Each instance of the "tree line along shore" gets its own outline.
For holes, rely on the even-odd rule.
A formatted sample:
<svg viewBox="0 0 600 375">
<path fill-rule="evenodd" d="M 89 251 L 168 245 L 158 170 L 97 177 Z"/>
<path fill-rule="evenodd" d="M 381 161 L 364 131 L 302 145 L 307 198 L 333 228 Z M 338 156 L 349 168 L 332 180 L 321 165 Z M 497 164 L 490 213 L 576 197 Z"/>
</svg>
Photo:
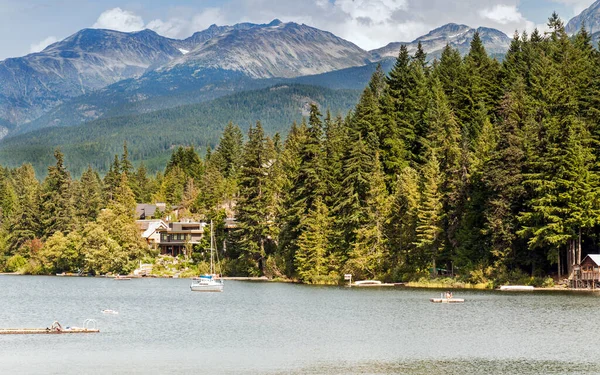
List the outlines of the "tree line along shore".
<svg viewBox="0 0 600 375">
<path fill-rule="evenodd" d="M 158 255 L 141 240 L 133 213 L 136 203 L 163 202 L 178 208 L 181 216 L 216 222 L 215 236 L 224 274 L 234 276 L 263 276 L 320 284 L 339 284 L 347 272 L 357 279 L 375 279 L 391 282 L 409 282 L 444 276 L 456 282 L 491 286 L 508 282 L 542 286 L 569 275 L 582 254 L 597 252 L 600 238 L 598 172 L 600 129 L 600 55 L 583 27 L 574 37 L 567 36 L 562 22 L 555 13 L 548 21 L 549 32 L 516 33 L 502 63 L 488 56 L 477 33 L 465 57 L 447 46 L 439 59 L 430 63 L 420 46 L 411 57 L 404 45 L 389 75 L 378 69 L 349 115 L 334 115 L 312 104 L 308 118 L 292 125 L 284 140 L 279 134 L 266 135 L 259 121 L 244 136 L 238 125 L 227 124 L 216 147 L 199 155 L 193 147 L 177 147 L 163 171 L 150 176 L 142 163 L 136 169 L 130 161 L 126 145 L 103 178 L 90 167 L 77 179 L 71 178 L 59 149 L 44 181 L 38 181 L 31 165 L 0 169 L 0 271 L 39 274 L 82 271 L 97 274 L 130 272 L 141 260 L 151 261 Z M 193 273 L 205 269 L 207 243 L 201 243 L 183 263 Z M 225 231 L 224 218 L 235 217 L 237 229 Z"/>
</svg>

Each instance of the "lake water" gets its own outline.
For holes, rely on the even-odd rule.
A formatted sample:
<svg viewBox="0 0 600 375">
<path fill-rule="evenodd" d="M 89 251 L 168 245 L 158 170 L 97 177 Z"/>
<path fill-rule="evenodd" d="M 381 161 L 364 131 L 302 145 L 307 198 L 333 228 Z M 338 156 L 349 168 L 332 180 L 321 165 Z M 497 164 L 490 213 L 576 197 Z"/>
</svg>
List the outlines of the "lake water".
<svg viewBox="0 0 600 375">
<path fill-rule="evenodd" d="M 504 293 L 488 291 L 455 291 L 454 296 L 467 299 L 464 304 L 431 304 L 428 298 L 439 296 L 441 291 L 397 288 L 369 289 L 226 281 L 224 293 L 194 293 L 189 290 L 190 279 L 136 279 L 129 281 L 95 278 L 0 276 L 0 328 L 48 327 L 55 319 L 65 325 L 81 326 L 86 318 L 96 319 L 101 333 L 65 335 L 0 335 L 0 374 L 138 374 L 418 374 L 581 374 L 600 373 L 600 336 L 597 326 L 600 303 L 600 294 L 543 292 L 525 293 Z M 119 315 L 103 315 L 102 309 L 117 310 Z"/>
</svg>

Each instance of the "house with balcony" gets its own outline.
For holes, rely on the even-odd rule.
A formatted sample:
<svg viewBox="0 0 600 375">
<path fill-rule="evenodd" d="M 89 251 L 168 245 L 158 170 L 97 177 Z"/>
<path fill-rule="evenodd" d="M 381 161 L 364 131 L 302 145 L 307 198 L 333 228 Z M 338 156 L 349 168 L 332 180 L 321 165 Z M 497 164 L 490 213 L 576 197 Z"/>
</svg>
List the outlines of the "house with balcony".
<svg viewBox="0 0 600 375">
<path fill-rule="evenodd" d="M 161 255 L 166 255 L 175 256 L 184 255 L 191 256 L 187 252 L 190 247 L 200 243 L 204 235 L 204 229 L 207 224 L 203 222 L 184 221 L 182 222 L 171 222 L 164 228 L 157 229 L 160 238 L 158 244 Z"/>
<path fill-rule="evenodd" d="M 168 224 L 166 224 L 163 220 L 159 219 L 148 219 L 146 220 L 136 220 L 136 224 L 140 232 L 141 237 L 145 240 L 149 247 L 156 249 L 160 240 L 160 234 L 159 229 L 164 229 L 168 228 Z"/>
</svg>

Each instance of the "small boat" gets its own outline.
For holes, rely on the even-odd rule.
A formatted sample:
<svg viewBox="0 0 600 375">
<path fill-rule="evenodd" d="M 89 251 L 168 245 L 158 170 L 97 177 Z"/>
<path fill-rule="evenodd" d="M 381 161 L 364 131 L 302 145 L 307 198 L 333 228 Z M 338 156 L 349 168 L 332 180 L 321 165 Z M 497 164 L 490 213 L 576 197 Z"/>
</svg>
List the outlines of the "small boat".
<svg viewBox="0 0 600 375">
<path fill-rule="evenodd" d="M 118 275 L 117 274 L 114 278 L 114 280 L 131 280 L 131 277 L 124 276 Z"/>
<path fill-rule="evenodd" d="M 465 301 L 464 299 L 456 298 L 432 298 L 431 297 L 430 302 L 437 303 L 464 303 Z"/>
<path fill-rule="evenodd" d="M 380 282 L 382 281 L 374 280 L 361 280 L 355 282 L 351 284 L 348 285 L 351 287 L 386 287 L 395 286 L 395 284 L 385 283 Z"/>
<path fill-rule="evenodd" d="M 100 311 L 103 312 L 101 313 L 108 314 L 117 315 L 119 314 L 118 311 L 113 310 L 109 309 L 105 309 Z"/>
<path fill-rule="evenodd" d="M 377 285 L 381 285 L 382 284 L 381 281 L 375 280 L 360 280 L 362 281 L 357 281 L 353 284 L 356 286 Z"/>
<path fill-rule="evenodd" d="M 219 278 L 215 275 L 202 275 L 199 279 L 194 281 L 190 286 L 191 291 L 206 292 L 222 292 L 224 287 L 223 280 Z"/>
<path fill-rule="evenodd" d="M 211 232 L 210 243 L 211 247 L 210 270 L 210 274 L 205 275 L 201 275 L 198 279 L 194 278 L 194 280 L 190 286 L 191 291 L 206 292 L 222 292 L 224 285 L 223 280 L 215 273 L 214 258 L 214 246 L 213 225 L 211 220 Z M 217 256 L 218 259 L 218 253 Z"/>
<path fill-rule="evenodd" d="M 500 286 L 499 290 L 502 291 L 533 291 L 535 287 L 531 286 L 517 285 L 502 285 L 504 286 Z"/>
</svg>

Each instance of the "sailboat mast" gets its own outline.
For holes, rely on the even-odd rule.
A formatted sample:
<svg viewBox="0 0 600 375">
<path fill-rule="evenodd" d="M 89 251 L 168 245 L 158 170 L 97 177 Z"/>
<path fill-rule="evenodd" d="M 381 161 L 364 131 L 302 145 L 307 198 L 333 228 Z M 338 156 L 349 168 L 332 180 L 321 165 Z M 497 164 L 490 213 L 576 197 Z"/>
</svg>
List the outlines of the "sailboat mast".
<svg viewBox="0 0 600 375">
<path fill-rule="evenodd" d="M 211 249 L 210 266 L 210 271 L 211 275 L 214 274 L 214 268 L 213 249 L 213 223 L 211 219 L 210 226 L 210 245 Z"/>
</svg>

